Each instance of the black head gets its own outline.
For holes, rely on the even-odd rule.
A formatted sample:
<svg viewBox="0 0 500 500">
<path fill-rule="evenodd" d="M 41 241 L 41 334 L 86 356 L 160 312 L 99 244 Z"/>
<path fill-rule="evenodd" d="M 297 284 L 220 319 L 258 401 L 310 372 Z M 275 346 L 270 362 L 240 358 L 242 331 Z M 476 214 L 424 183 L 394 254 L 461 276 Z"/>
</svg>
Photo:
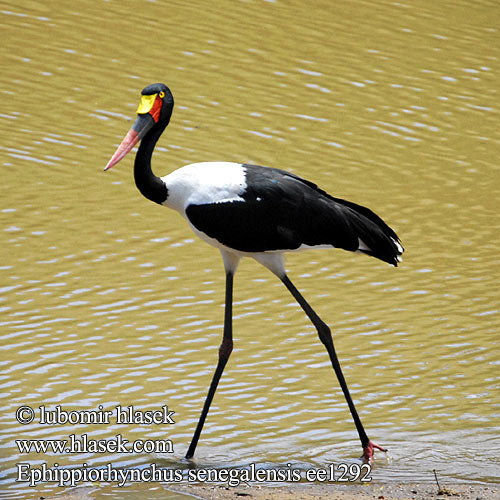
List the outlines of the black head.
<svg viewBox="0 0 500 500">
<path fill-rule="evenodd" d="M 174 100 L 171 91 L 165 84 L 159 83 L 155 83 L 144 88 L 141 93 L 141 99 L 137 111 L 138 116 L 134 124 L 105 168 L 105 170 L 109 169 L 119 161 L 142 139 L 150 132 L 157 138 L 168 124 L 173 110 Z"/>
<path fill-rule="evenodd" d="M 162 99 L 163 103 L 162 108 L 162 112 L 160 116 L 160 122 L 166 111 L 170 110 L 170 117 L 174 104 L 174 99 L 172 94 L 169 88 L 165 84 L 161 83 L 154 83 L 144 88 L 141 93 L 142 96 L 151 96 L 156 95 Z"/>
<path fill-rule="evenodd" d="M 173 96 L 169 88 L 164 83 L 154 83 L 144 88 L 141 93 L 142 97 L 137 112 L 139 114 L 150 113 L 158 124 L 167 120 L 167 124 L 171 116 L 174 104 Z M 159 108 L 160 112 L 157 116 L 156 114 Z"/>
<path fill-rule="evenodd" d="M 154 83 L 145 87 L 141 92 L 142 95 L 150 95 L 159 93 L 163 91 L 163 92 L 171 94 L 170 90 L 169 89 L 165 84 L 161 83 Z"/>
</svg>

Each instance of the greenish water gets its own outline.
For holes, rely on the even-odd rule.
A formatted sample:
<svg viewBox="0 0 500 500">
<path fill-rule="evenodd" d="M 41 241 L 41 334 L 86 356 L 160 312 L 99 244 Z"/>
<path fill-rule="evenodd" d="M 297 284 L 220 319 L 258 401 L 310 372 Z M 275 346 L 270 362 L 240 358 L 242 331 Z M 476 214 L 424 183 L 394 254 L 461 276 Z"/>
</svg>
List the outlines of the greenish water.
<svg viewBox="0 0 500 500">
<path fill-rule="evenodd" d="M 497 482 L 499 462 L 499 372 L 498 217 L 500 192 L 498 82 L 499 8 L 496 2 L 267 2 L 125 2 L 41 3 L 3 4 L 0 15 L 3 42 L 0 115 L 2 180 L 0 290 L 1 477 L 3 498 L 38 498 L 60 491 L 50 483 L 33 488 L 15 481 L 18 463 L 81 466 L 147 467 L 152 463 L 187 470 L 182 460 L 198 418 L 214 368 L 222 332 L 224 275 L 219 252 L 198 240 L 178 215 L 142 199 L 133 182 L 130 157 L 105 175 L 102 170 L 132 122 L 142 87 L 159 80 L 170 86 L 177 102 L 171 123 L 155 151 L 154 168 L 161 176 L 186 163 L 216 160 L 244 162 L 284 168 L 313 181 L 332 194 L 371 207 L 398 231 L 407 252 L 397 270 L 369 258 L 340 251 L 313 251 L 288 256 L 290 277 L 332 329 L 344 372 L 371 439 L 390 448 L 390 459 L 377 454 L 374 481 L 431 481 L 433 468 L 446 480 Z M 270 468 L 289 463 L 305 468 L 355 460 L 361 453 L 355 430 L 326 354 L 314 330 L 277 279 L 250 260 L 242 263 L 235 280 L 234 331 L 235 347 L 210 412 L 196 455 L 196 466 L 229 468 L 256 463 Z M 176 425 L 20 425 L 14 415 L 20 406 L 89 410 L 114 408 L 119 404 L 148 410 L 167 406 L 176 412 Z M 86 433 L 94 439 L 171 439 L 175 453 L 162 457 L 149 453 L 20 453 L 15 439 L 61 439 Z M 157 483 L 133 483 L 123 488 L 101 485 L 92 496 L 164 498 L 164 487 Z"/>
</svg>

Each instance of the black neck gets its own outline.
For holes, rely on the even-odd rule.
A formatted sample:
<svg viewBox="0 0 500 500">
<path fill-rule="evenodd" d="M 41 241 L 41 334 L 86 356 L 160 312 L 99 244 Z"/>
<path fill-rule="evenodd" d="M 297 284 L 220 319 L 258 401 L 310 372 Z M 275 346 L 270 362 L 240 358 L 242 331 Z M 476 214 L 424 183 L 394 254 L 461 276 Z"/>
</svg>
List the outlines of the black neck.
<svg viewBox="0 0 500 500">
<path fill-rule="evenodd" d="M 135 158 L 134 169 L 134 176 L 136 185 L 139 190 L 145 197 L 154 202 L 160 204 L 164 202 L 168 196 L 168 191 L 164 182 L 152 172 L 151 163 L 151 159 L 155 145 L 169 121 L 164 125 L 154 126 L 146 135 L 142 140 Z"/>
</svg>

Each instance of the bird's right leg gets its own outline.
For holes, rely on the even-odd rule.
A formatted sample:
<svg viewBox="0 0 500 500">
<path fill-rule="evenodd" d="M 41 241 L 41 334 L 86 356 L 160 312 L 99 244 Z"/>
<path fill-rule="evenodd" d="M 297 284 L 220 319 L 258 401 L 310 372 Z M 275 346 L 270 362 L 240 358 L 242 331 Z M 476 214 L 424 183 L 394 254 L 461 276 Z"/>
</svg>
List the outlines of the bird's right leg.
<svg viewBox="0 0 500 500">
<path fill-rule="evenodd" d="M 205 420 L 222 374 L 233 348 L 232 331 L 232 307 L 233 285 L 234 270 L 226 267 L 226 282 L 225 305 L 223 339 L 219 351 L 219 360 L 207 395 L 201 415 L 190 445 L 186 454 L 185 458 L 189 459 L 193 457 Z"/>
<path fill-rule="evenodd" d="M 340 363 L 336 354 L 330 329 L 320 318 L 293 284 L 284 272 L 280 277 L 284 284 L 302 308 L 317 329 L 318 335 L 329 355 L 332 366 L 336 374 L 352 416 L 354 422 L 359 435 L 363 450 L 362 458 L 364 462 L 371 463 L 373 459 L 374 449 L 378 449 L 384 451 L 388 451 L 372 442 L 368 437 L 362 424 L 349 391 L 348 387 L 341 369 Z"/>
</svg>

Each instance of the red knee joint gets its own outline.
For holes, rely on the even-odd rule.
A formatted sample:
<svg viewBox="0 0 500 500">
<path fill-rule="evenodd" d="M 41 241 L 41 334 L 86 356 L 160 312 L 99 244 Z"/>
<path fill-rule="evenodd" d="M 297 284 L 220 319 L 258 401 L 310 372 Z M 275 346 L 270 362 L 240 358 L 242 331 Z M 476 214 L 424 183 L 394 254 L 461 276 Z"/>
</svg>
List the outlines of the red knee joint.
<svg viewBox="0 0 500 500">
<path fill-rule="evenodd" d="M 230 340 L 223 340 L 223 341 L 219 349 L 219 357 L 225 359 L 229 358 L 230 355 L 233 349 L 233 342 Z"/>
</svg>

